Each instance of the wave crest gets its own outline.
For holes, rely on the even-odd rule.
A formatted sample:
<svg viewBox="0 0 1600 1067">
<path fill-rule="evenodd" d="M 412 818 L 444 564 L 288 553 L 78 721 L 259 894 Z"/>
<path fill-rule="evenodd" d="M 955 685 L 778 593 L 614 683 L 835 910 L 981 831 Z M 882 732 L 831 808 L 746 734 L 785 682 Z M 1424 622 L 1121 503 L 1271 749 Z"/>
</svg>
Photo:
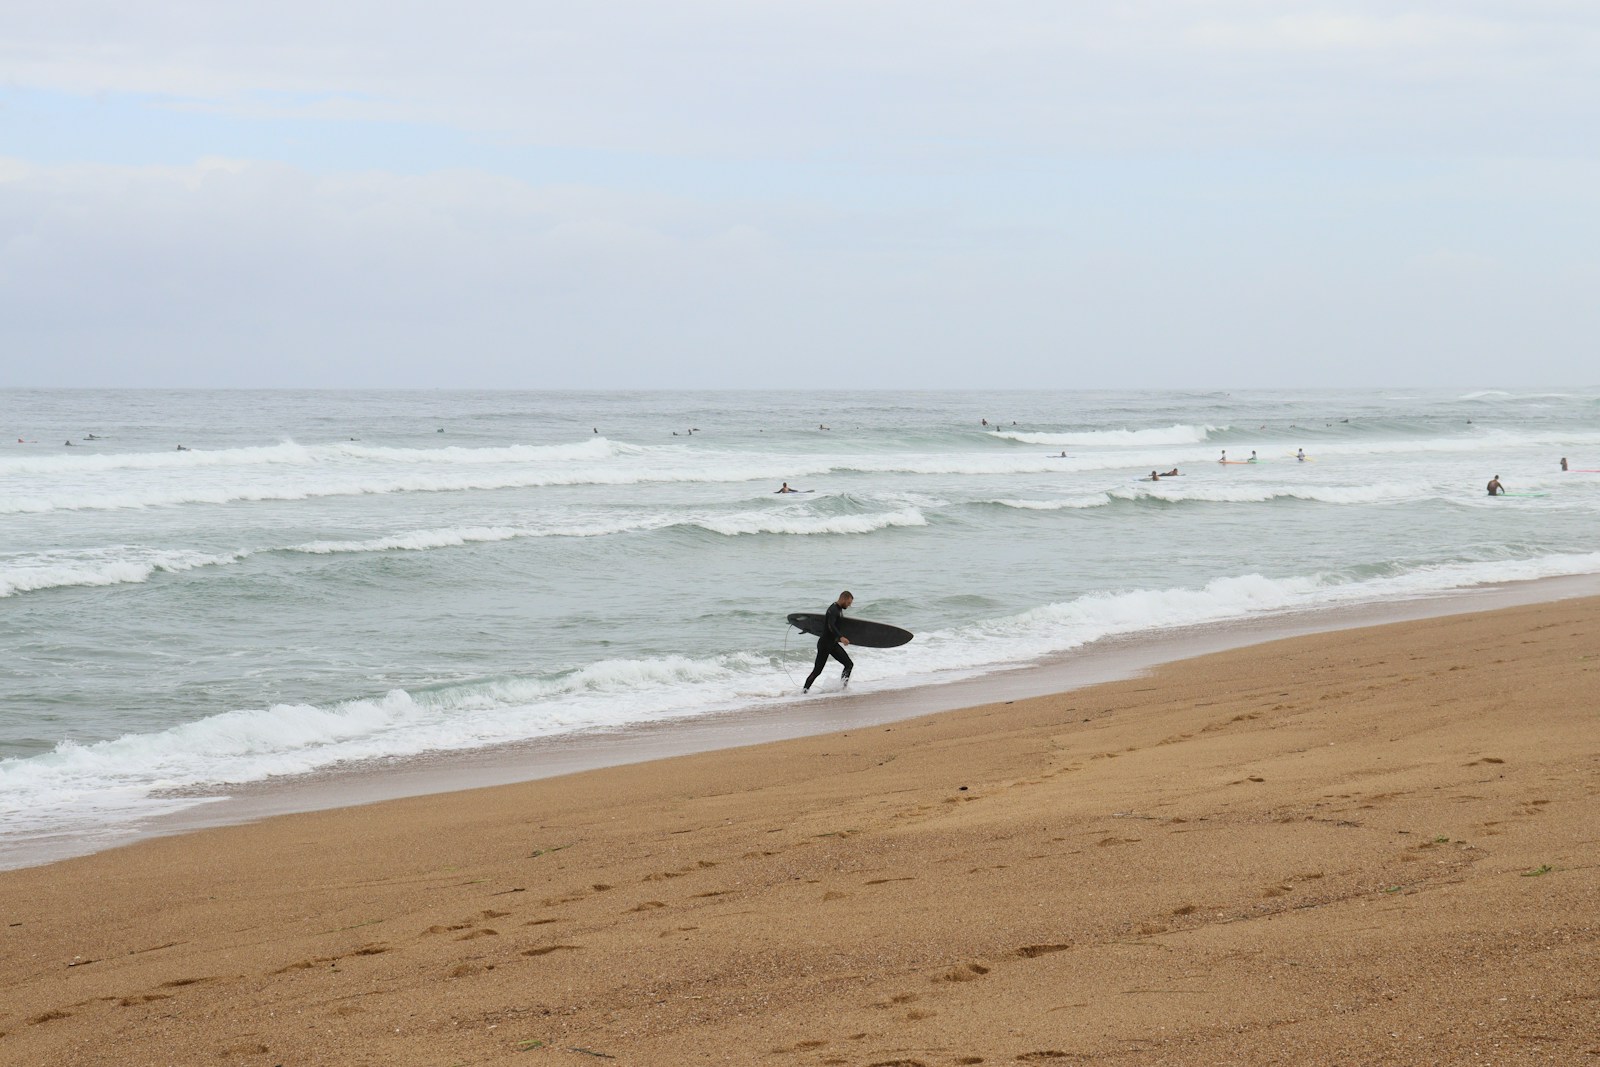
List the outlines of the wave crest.
<svg viewBox="0 0 1600 1067">
<path fill-rule="evenodd" d="M 1033 432 L 997 431 L 992 436 L 1032 445 L 1128 446 L 1199 444 L 1207 441 L 1212 433 L 1225 432 L 1227 428 L 1208 425 L 1175 424 L 1164 428 L 1157 428 L 1062 432 Z"/>
</svg>

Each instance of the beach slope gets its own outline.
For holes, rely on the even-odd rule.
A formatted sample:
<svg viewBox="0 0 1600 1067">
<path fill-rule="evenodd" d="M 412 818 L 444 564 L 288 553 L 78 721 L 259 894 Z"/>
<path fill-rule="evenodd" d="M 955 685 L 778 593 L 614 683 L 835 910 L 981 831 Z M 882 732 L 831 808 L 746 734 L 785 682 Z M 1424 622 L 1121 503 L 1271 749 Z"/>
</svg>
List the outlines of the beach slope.
<svg viewBox="0 0 1600 1067">
<path fill-rule="evenodd" d="M 772 1064 L 776 1065 L 1600 1063 L 1600 600 L 1584 599 L 1298 638 L 1173 664 L 1131 681 L 836 734 L 489 789 L 285 817 L 169 838 L 0 876 L 0 1064 Z"/>
</svg>

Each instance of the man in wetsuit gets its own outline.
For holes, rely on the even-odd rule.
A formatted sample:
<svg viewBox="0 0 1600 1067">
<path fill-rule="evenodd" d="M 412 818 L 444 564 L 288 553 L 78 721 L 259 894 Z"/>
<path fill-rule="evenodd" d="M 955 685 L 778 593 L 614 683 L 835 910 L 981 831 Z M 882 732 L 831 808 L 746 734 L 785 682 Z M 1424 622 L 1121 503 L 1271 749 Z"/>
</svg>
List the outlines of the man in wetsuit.
<svg viewBox="0 0 1600 1067">
<path fill-rule="evenodd" d="M 841 613 L 853 603 L 853 595 L 848 591 L 843 591 L 837 600 L 827 608 L 823 630 L 818 639 L 816 657 L 813 670 L 806 680 L 803 689 L 806 693 L 823 670 L 830 656 L 840 661 L 843 666 L 843 682 L 847 686 L 854 663 L 841 646 L 850 644 L 848 638 L 843 637 L 840 631 Z"/>
</svg>

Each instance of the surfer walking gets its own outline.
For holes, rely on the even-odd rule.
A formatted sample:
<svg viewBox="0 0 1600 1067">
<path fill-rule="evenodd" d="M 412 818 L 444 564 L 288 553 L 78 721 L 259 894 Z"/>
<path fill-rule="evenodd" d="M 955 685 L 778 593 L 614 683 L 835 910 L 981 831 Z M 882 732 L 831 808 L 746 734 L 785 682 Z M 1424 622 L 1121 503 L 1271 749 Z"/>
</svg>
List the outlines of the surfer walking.
<svg viewBox="0 0 1600 1067">
<path fill-rule="evenodd" d="M 804 684 L 803 691 L 808 692 L 815 680 L 820 676 L 830 656 L 843 664 L 843 682 L 847 686 L 853 667 L 853 662 L 842 646 L 849 644 L 849 640 L 840 633 L 841 614 L 853 603 L 853 594 L 845 590 L 827 609 L 822 632 L 818 639 L 816 657 L 813 669 Z"/>
</svg>

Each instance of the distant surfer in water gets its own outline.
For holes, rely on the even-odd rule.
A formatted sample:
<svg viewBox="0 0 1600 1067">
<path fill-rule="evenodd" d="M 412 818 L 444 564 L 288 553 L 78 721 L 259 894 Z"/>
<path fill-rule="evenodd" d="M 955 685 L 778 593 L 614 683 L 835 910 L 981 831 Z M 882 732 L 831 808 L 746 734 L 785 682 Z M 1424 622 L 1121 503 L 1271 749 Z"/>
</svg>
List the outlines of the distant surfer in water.
<svg viewBox="0 0 1600 1067">
<path fill-rule="evenodd" d="M 1564 472 L 1569 470 L 1567 457 L 1562 457 L 1560 460 L 1560 469 Z"/>
<path fill-rule="evenodd" d="M 797 493 L 799 491 L 790 487 L 786 481 L 781 484 L 780 489 L 774 492 L 780 494 Z"/>
<path fill-rule="evenodd" d="M 1246 462 L 1253 463 L 1257 463 L 1258 459 L 1256 451 L 1252 450 L 1250 457 Z"/>
<path fill-rule="evenodd" d="M 841 614 L 853 603 L 853 593 L 844 590 L 837 600 L 827 608 L 822 634 L 818 638 L 816 658 L 813 670 L 804 683 L 803 691 L 808 693 L 812 684 L 821 674 L 830 656 L 843 664 L 843 682 L 847 687 L 854 663 L 842 647 L 851 643 L 840 632 Z"/>
<path fill-rule="evenodd" d="M 1505 490 L 1496 474 L 1487 484 L 1487 493 L 1491 496 L 1496 496 L 1502 494 Z"/>
<path fill-rule="evenodd" d="M 1304 462 L 1307 458 L 1303 448 L 1298 448 L 1296 455 L 1297 461 Z"/>
</svg>

